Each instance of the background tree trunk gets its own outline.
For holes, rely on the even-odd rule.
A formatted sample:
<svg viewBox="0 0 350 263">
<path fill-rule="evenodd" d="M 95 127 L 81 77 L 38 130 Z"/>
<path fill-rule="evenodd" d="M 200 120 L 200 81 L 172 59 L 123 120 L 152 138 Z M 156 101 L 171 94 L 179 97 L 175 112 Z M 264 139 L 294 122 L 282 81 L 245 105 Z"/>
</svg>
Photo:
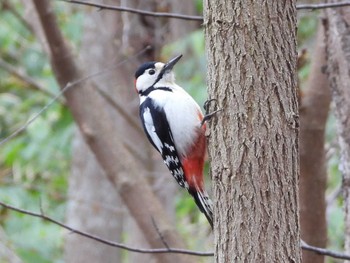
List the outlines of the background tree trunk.
<svg viewBox="0 0 350 263">
<path fill-rule="evenodd" d="M 199 22 L 193 21 L 184 20 L 176 19 L 171 19 L 170 21 L 169 19 L 170 27 L 170 31 L 171 33 L 169 37 L 168 36 L 169 41 L 176 41 L 183 37 L 187 36 L 189 32 L 193 31 L 199 28 L 200 26 Z M 182 14 L 195 15 L 196 13 L 194 1 L 182 0 L 173 1 L 169 0 L 170 7 L 172 12 Z"/>
<path fill-rule="evenodd" d="M 325 128 L 328 116 L 330 100 L 330 91 L 328 85 L 327 76 L 325 72 L 326 63 L 325 52 L 325 47 L 324 28 L 320 24 L 315 44 L 316 48 L 313 53 L 312 57 L 311 70 L 308 83 L 308 86 L 301 99 L 300 116 L 300 210 L 301 235 L 302 239 L 309 244 L 320 247 L 326 247 L 327 243 L 327 231 L 325 195 L 327 183 L 327 175 L 324 144 L 325 144 Z M 320 263 L 324 262 L 324 256 L 308 251 L 303 251 L 303 262 L 308 263 Z"/>
<path fill-rule="evenodd" d="M 337 120 L 338 134 L 338 139 L 341 155 L 339 168 L 343 176 L 343 189 L 345 212 L 345 251 L 350 254 L 350 90 L 349 86 L 350 80 L 350 10 L 349 6 L 344 8 L 328 9 L 326 13 L 327 20 L 325 22 L 326 36 L 327 63 L 328 67 L 329 81 L 332 92 L 332 99 L 334 103 L 334 112 Z"/>
<path fill-rule="evenodd" d="M 81 132 L 84 136 L 85 141 L 93 152 L 96 158 L 115 188 L 117 189 L 124 203 L 142 231 L 149 244 L 153 247 L 160 247 L 164 246 L 159 235 L 154 226 L 153 218 L 155 219 L 159 230 L 170 246 L 179 247 L 184 243 L 174 229 L 157 198 L 155 197 L 145 179 L 139 171 L 145 171 L 144 166 L 139 162 L 132 162 L 132 155 L 134 155 L 130 147 L 126 147 L 123 137 L 118 133 L 119 129 L 104 106 L 105 100 L 98 91 L 100 87 L 90 80 L 83 83 L 79 82 L 76 86 L 65 93 L 66 99 L 73 116 L 78 125 Z M 46 38 L 49 44 L 51 55 L 51 62 L 55 72 L 58 82 L 62 88 L 73 81 L 81 79 L 84 75 L 81 73 L 81 69 L 73 58 L 71 50 L 68 47 L 57 24 L 56 19 L 49 0 L 33 0 L 44 30 Z M 186 255 L 154 254 L 159 262 L 191 262 L 190 258 Z"/>
<path fill-rule="evenodd" d="M 72 175 L 70 179 L 70 203 L 67 218 L 68 223 L 73 224 L 79 229 L 84 229 L 88 231 L 114 240 L 122 234 L 122 229 L 127 235 L 127 242 L 133 246 L 148 247 L 147 243 L 134 220 L 130 220 L 130 216 L 123 207 L 121 202 L 111 187 L 110 183 L 78 132 L 74 150 Z M 158 33 L 169 27 L 159 23 L 159 19 L 136 16 L 132 14 L 113 12 L 99 12 L 95 9 L 85 8 L 84 35 L 80 52 L 83 63 L 86 67 L 86 71 L 91 74 L 112 66 L 120 61 L 132 51 L 137 51 L 149 44 L 155 47 L 162 47 L 165 39 Z M 148 57 L 137 59 L 138 63 L 133 63 L 107 72 L 97 78 L 97 83 L 114 101 L 121 102 L 126 110 L 131 113 L 134 120 L 139 126 L 137 132 L 131 130 L 135 129 L 120 114 L 116 114 L 116 110 L 106 105 L 114 119 L 120 129 L 116 132 L 122 136 L 127 146 L 141 149 L 132 161 L 141 162 L 144 166 L 143 176 L 148 178 L 171 218 L 175 219 L 175 212 L 173 198 L 177 190 L 177 185 L 172 181 L 164 164 L 159 156 L 153 149 L 142 132 L 138 114 L 138 97 L 133 88 L 133 75 L 137 66 L 147 60 L 154 60 L 159 58 L 159 48 L 155 48 Z M 91 261 L 108 262 L 118 262 L 119 255 L 116 250 L 108 249 L 102 244 L 91 248 L 92 242 L 82 242 L 82 238 L 74 235 L 67 235 L 65 246 L 67 262 L 77 262 L 78 257 L 83 262 Z M 151 10 L 157 6 L 156 1 L 134 1 L 121 1 L 122 6 L 136 7 L 145 10 Z M 154 262 L 155 258 L 151 255 L 132 253 L 126 258 L 130 262 Z M 178 27 L 172 26 L 167 32 L 172 39 L 177 39 Z M 181 8 L 186 7 L 194 12 L 194 3 L 187 1 Z M 194 24 L 190 27 L 181 27 L 182 34 L 194 29 Z M 82 206 L 81 200 L 88 199 L 92 202 Z M 115 4 L 115 1 L 104 1 L 105 4 Z M 86 223 L 86 217 L 92 222 Z M 175 8 L 180 5 L 171 5 Z M 96 205 L 99 209 L 96 214 Z M 98 35 L 99 41 L 95 41 Z M 104 208 L 107 211 L 99 211 Z"/>
<path fill-rule="evenodd" d="M 222 111 L 209 125 L 209 154 L 211 161 L 211 172 L 213 179 L 215 223 L 214 221 L 215 257 L 216 262 L 301 262 L 299 226 L 298 188 L 299 166 L 298 133 L 298 111 L 296 93 L 296 16 L 295 1 L 223 1 L 219 4 L 213 0 L 206 0 L 205 5 L 204 20 L 208 61 L 208 80 L 209 98 L 215 98 Z"/>
<path fill-rule="evenodd" d="M 66 218 L 67 224 L 76 228 L 99 236 L 109 240 L 121 241 L 123 216 L 126 212 L 113 186 L 104 173 L 98 164 L 94 156 L 79 134 L 75 136 L 73 147 L 73 158 L 71 175 L 69 179 L 68 204 Z M 78 235 L 67 233 L 65 237 L 64 250 L 64 254 L 65 262 L 70 263 L 101 262 L 121 262 L 121 251 L 92 240 L 87 239 Z"/>
<path fill-rule="evenodd" d="M 23 262 L 11 246 L 6 234 L 2 228 L 0 226 L 0 262 L 13 263 L 21 263 Z"/>
</svg>

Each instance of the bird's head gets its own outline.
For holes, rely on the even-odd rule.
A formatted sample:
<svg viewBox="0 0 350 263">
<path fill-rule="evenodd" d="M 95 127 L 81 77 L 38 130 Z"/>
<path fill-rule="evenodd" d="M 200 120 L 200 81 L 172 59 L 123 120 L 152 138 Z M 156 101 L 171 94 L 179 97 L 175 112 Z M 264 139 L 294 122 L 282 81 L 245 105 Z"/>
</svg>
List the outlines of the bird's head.
<svg viewBox="0 0 350 263">
<path fill-rule="evenodd" d="M 145 92 L 149 88 L 155 86 L 166 86 L 170 84 L 173 84 L 175 79 L 172 70 L 174 66 L 180 59 L 183 55 L 179 55 L 171 60 L 165 64 L 161 62 L 148 62 L 141 65 L 138 69 L 135 74 L 135 83 L 136 91 L 139 93 Z"/>
</svg>

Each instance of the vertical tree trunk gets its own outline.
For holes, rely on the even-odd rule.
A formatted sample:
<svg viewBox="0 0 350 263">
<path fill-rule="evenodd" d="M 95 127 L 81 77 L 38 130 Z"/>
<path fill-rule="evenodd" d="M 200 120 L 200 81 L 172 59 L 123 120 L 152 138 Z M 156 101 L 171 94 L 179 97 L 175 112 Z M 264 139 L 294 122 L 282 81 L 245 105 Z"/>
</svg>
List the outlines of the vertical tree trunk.
<svg viewBox="0 0 350 263">
<path fill-rule="evenodd" d="M 67 224 L 76 228 L 99 236 L 109 240 L 121 241 L 123 216 L 126 211 L 118 195 L 110 181 L 108 181 L 106 176 L 98 164 L 92 152 L 91 152 L 81 136 L 77 130 L 73 145 L 73 156 L 71 174 L 69 181 L 68 202 L 66 218 Z M 121 251 L 112 247 L 106 245 L 68 232 L 65 236 L 64 249 L 64 258 L 66 263 L 104 262 L 121 262 Z"/>
<path fill-rule="evenodd" d="M 194 21 L 183 20 L 177 19 L 172 19 L 168 21 L 170 25 L 171 34 L 168 38 L 173 41 L 177 41 L 180 37 L 184 37 L 185 36 L 190 32 L 195 30 L 199 28 L 199 26 L 198 22 Z M 195 15 L 195 6 L 194 1 L 182 0 L 178 0 L 176 1 L 169 1 L 170 7 L 171 7 L 171 11 L 175 13 L 184 14 Z"/>
<path fill-rule="evenodd" d="M 311 70 L 307 88 L 302 97 L 300 111 L 300 190 L 300 210 L 301 236 L 304 241 L 315 246 L 322 247 L 326 247 L 327 241 L 327 234 L 326 211 L 325 195 L 327 180 L 326 164 L 324 147 L 325 133 L 325 127 L 328 115 L 330 100 L 330 91 L 328 85 L 327 76 L 323 69 L 326 65 L 324 29 L 320 24 L 318 31 L 317 38 L 315 43 L 316 47 L 313 54 L 312 59 Z M 308 251 L 303 251 L 303 262 L 308 263 L 320 263 L 324 262 L 324 256 Z"/>
<path fill-rule="evenodd" d="M 120 201 L 113 192 L 107 196 L 106 193 L 114 190 L 108 188 L 110 183 L 99 166 L 95 158 L 80 138 L 76 138 L 76 142 L 80 146 L 75 148 L 73 173 L 70 179 L 70 192 L 74 193 L 74 198 L 71 199 L 67 217 L 67 222 L 80 223 L 77 227 L 102 236 L 114 236 L 113 240 L 118 237 L 122 227 L 127 236 L 127 243 L 133 246 L 150 247 L 134 220 L 130 219 L 130 214 L 124 213 L 118 209 Z M 132 49 L 136 51 L 141 49 L 147 44 L 157 47 L 163 46 L 164 39 L 157 38 L 160 28 L 169 28 L 158 22 L 159 18 L 150 18 L 140 17 L 133 14 L 114 12 L 97 12 L 96 9 L 85 8 L 84 34 L 80 50 L 81 58 L 90 74 L 97 72 L 122 60 Z M 146 139 L 146 135 L 133 132 L 134 128 L 130 126 L 120 114 L 106 105 L 120 130 L 115 132 L 121 134 L 125 141 L 136 148 L 141 149 L 138 153 L 142 157 L 138 160 L 135 155 L 133 162 L 142 162 L 145 169 L 142 173 L 151 183 L 162 187 L 153 187 L 171 218 L 175 220 L 175 215 L 173 197 L 178 189 L 176 184 L 172 181 L 164 164 L 160 157 Z M 123 107 L 135 117 L 135 121 L 139 123 L 137 95 L 133 88 L 133 77 L 135 69 L 135 64 L 140 64 L 147 60 L 156 60 L 161 49 L 156 48 L 149 56 L 141 59 L 137 59 L 138 63 L 130 63 L 97 77 L 99 88 L 102 89 L 116 101 L 123 102 Z M 67 262 L 83 262 L 92 261 L 111 262 L 103 259 L 114 258 L 116 263 L 119 255 L 117 250 L 95 245 L 95 250 L 91 246 L 91 242 L 83 242 L 81 237 L 74 235 L 67 235 L 65 246 L 66 258 Z M 120 5 L 145 10 L 155 9 L 156 1 L 123 0 Z M 156 262 L 156 258 L 151 254 L 129 253 L 126 259 L 131 262 Z M 82 199 L 96 199 L 95 205 L 90 206 L 90 209 L 78 202 Z M 99 202 L 108 203 L 107 207 L 98 207 L 105 210 L 95 214 L 96 206 Z M 169 37 L 176 34 L 175 26 L 170 28 Z M 194 6 L 191 1 L 180 7 L 189 7 Z M 112 4 L 116 1 L 103 0 L 104 4 Z M 186 27 L 181 30 L 182 34 L 191 29 Z M 76 190 L 78 182 L 85 182 L 80 184 L 79 191 Z M 82 160 L 86 160 L 87 165 L 82 165 Z M 117 207 L 118 213 L 113 209 L 108 208 Z M 98 34 L 100 41 L 95 41 Z M 84 223 L 86 218 L 90 218 L 88 222 Z M 101 191 L 90 191 L 97 188 Z M 104 28 L 107 23 L 110 27 Z M 102 201 L 105 195 L 106 201 Z"/>
<path fill-rule="evenodd" d="M 209 154 L 211 161 L 211 172 L 213 179 L 215 221 L 214 225 L 215 255 L 216 262 L 301 262 L 298 195 L 299 160 L 298 137 L 298 111 L 296 93 L 296 14 L 295 1 L 256 1 L 250 0 L 226 1 L 205 0 L 204 20 L 208 61 L 208 82 L 209 98 L 217 99 L 217 105 L 223 110 L 209 124 Z"/>
<path fill-rule="evenodd" d="M 345 210 L 345 251 L 350 254 L 350 90 L 349 86 L 350 80 L 350 10 L 349 6 L 344 8 L 330 9 L 326 11 L 327 20 L 325 21 L 326 35 L 327 64 L 328 66 L 329 80 L 332 92 L 332 99 L 335 105 L 334 110 L 335 116 L 337 120 L 338 134 L 338 140 L 341 152 L 340 167 L 343 177 L 343 190 Z"/>
<path fill-rule="evenodd" d="M 83 139 L 81 133 L 76 132 L 73 146 L 72 167 L 71 174 L 69 178 L 68 206 L 66 220 L 68 224 L 80 229 L 111 240 L 121 240 L 123 228 L 123 220 L 127 213 L 115 189 L 101 168 L 95 157 Z M 114 42 L 114 36 L 116 33 L 118 24 L 120 28 L 122 23 L 117 20 L 118 13 L 110 12 L 96 12 L 96 10 L 81 7 L 86 13 L 84 20 L 82 44 L 79 50 L 80 60 L 83 61 L 87 74 L 93 74 L 113 64 L 112 58 L 116 58 L 116 48 Z M 76 235 L 67 234 L 65 237 L 65 260 L 68 263 L 97 262 L 121 262 L 121 251 L 95 242 Z M 107 72 L 98 78 L 97 84 L 100 88 L 112 96 L 119 90 L 114 84 L 119 82 L 115 73 Z M 115 114 L 115 110 L 106 105 L 106 107 L 114 119 L 116 123 L 123 123 L 122 117 Z M 126 89 L 120 91 L 119 97 L 125 97 Z M 105 28 L 105 24 L 114 25 L 109 27 Z M 100 41 L 95 41 L 98 34 Z M 124 127 L 128 125 L 122 124 L 118 127 Z M 122 134 L 128 138 L 127 133 Z"/>
<path fill-rule="evenodd" d="M 117 188 L 123 202 L 127 207 L 139 226 L 148 242 L 153 247 L 160 247 L 164 245 L 155 228 L 152 219 L 155 218 L 159 230 L 169 245 L 175 247 L 181 247 L 182 241 L 170 222 L 159 201 L 154 195 L 146 180 L 140 171 L 144 171 L 142 163 L 132 161 L 131 153 L 125 144 L 122 136 L 116 132 L 120 130 L 105 107 L 106 102 L 98 92 L 98 86 L 93 81 L 89 80 L 90 81 L 80 82 L 65 93 L 66 99 L 73 116 L 84 137 L 85 141 L 93 152 L 96 158 L 115 188 Z M 84 76 L 81 72 L 81 69 L 73 58 L 72 53 L 65 41 L 59 28 L 49 0 L 33 0 L 37 11 L 49 45 L 51 54 L 51 63 L 55 72 L 57 80 L 62 88 L 73 81 L 80 79 Z M 192 262 L 189 256 L 177 254 L 153 254 L 159 262 Z"/>
</svg>

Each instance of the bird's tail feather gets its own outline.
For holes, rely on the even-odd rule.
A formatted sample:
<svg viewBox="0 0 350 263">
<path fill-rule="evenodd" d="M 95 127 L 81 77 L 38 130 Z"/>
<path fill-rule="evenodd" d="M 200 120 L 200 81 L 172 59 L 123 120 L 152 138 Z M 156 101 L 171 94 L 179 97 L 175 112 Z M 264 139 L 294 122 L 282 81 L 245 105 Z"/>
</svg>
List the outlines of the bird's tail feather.
<svg viewBox="0 0 350 263">
<path fill-rule="evenodd" d="M 213 205 L 211 200 L 209 196 L 205 190 L 201 190 L 193 189 L 189 188 L 188 191 L 193 197 L 197 206 L 198 206 L 200 210 L 206 217 L 208 221 L 212 228 L 213 228 Z"/>
</svg>

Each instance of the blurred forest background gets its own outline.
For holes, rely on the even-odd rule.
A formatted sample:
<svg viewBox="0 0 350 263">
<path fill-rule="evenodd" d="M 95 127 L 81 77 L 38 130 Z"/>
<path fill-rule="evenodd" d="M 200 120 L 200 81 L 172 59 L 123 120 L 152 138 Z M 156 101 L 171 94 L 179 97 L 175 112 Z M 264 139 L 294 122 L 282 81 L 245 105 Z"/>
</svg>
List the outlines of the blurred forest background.
<svg viewBox="0 0 350 263">
<path fill-rule="evenodd" d="M 145 140 L 145 136 L 139 132 L 140 126 L 138 118 L 138 95 L 134 92 L 133 73 L 140 63 L 149 60 L 165 61 L 177 54 L 185 54 L 175 69 L 178 81 L 202 106 L 206 98 L 206 67 L 203 32 L 199 22 L 162 18 L 142 17 L 138 15 L 104 10 L 58 1 L 52 1 L 59 25 L 84 71 L 85 76 L 101 72 L 91 77 L 105 95 L 127 111 L 130 120 L 123 117 L 117 107 L 106 99 L 105 104 L 119 128 L 117 132 L 124 139 L 123 144 L 146 169 L 139 171 L 152 186 L 153 190 L 161 200 L 167 212 L 188 249 L 204 251 L 213 251 L 210 227 L 187 193 L 179 189 L 159 158 Z M 111 183 L 99 166 L 78 131 L 65 99 L 62 95 L 56 102 L 51 105 L 22 132 L 0 146 L 0 201 L 32 211 L 43 211 L 48 215 L 73 227 L 87 231 L 108 239 L 146 248 L 147 243 L 118 195 L 116 186 Z M 0 0 L 0 140 L 4 139 L 34 116 L 58 94 L 60 89 L 49 61 L 49 51 L 45 40 L 40 31 L 33 4 L 25 0 Z M 152 256 L 134 254 L 78 237 L 57 226 L 39 219 L 0 208 L 0 258 L 5 262 L 45 263 L 50 262 L 153 262 Z M 341 175 L 338 169 L 339 155 L 334 118 L 330 110 L 326 127 L 325 148 L 327 167 L 326 211 L 328 240 L 327 247 L 342 251 L 344 243 L 344 222 L 343 201 L 341 193 Z M 303 91 L 308 84 L 312 58 L 318 42 L 317 31 L 322 11 L 298 11 L 299 76 L 301 93 L 301 111 L 303 106 Z M 198 15 L 202 14 L 202 1 L 122 1 L 102 1 L 116 5 L 137 7 L 138 9 Z M 149 44 L 154 49 L 136 58 L 132 56 L 144 49 Z M 211 258 L 196 258 L 194 262 L 212 262 Z M 117 64 L 127 58 L 125 64 Z M 137 127 L 133 127 L 130 123 L 136 123 Z M 327 258 L 328 262 L 338 262 Z"/>
</svg>

